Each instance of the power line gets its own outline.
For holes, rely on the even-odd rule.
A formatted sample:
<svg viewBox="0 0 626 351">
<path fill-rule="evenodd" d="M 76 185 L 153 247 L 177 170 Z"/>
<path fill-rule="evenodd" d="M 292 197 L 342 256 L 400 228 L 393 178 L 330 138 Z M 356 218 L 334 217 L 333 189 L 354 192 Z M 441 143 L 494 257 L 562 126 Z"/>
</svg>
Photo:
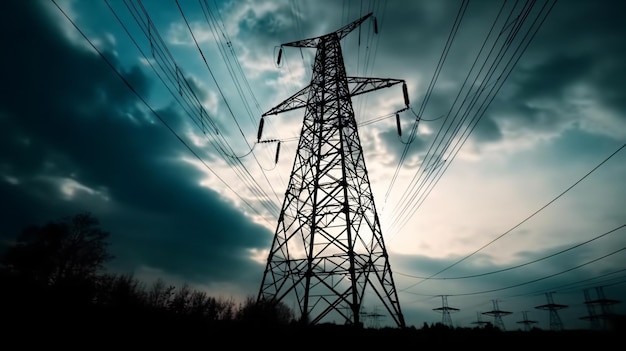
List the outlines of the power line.
<svg viewBox="0 0 626 351">
<path fill-rule="evenodd" d="M 180 5 L 178 0 L 175 1 L 179 10 L 197 48 L 200 53 L 205 64 L 225 103 L 236 125 L 251 152 L 253 148 L 249 145 L 241 128 L 235 117 L 235 116 L 230 106 L 209 65 L 203 52 L 198 43 L 186 17 Z M 253 155 L 255 160 L 261 169 L 261 172 L 272 190 L 275 196 L 277 201 L 280 201 L 277 194 L 267 176 L 262 168 L 258 160 L 255 155 Z M 243 167 L 253 180 L 254 179 L 245 166 Z M 259 184 L 255 182 L 257 185 Z"/>
<path fill-rule="evenodd" d="M 263 112 L 247 77 L 243 70 L 235 51 L 235 46 L 233 42 L 230 38 L 220 14 L 219 10 L 213 11 L 206 0 L 199 0 L 200 5 L 205 19 L 217 44 L 219 42 L 218 48 L 223 60 L 226 65 L 230 76 L 236 88 L 245 108 L 248 113 L 251 124 L 256 127 L 257 123 L 256 117 Z M 246 96 L 250 96 L 257 112 L 254 114 Z M 237 77 L 241 77 L 247 91 L 248 95 L 244 95 L 244 88 Z M 279 171 L 277 175 L 282 184 L 285 184 Z M 267 170 L 260 163 L 257 159 L 258 166 L 263 170 Z M 251 153 L 254 149 L 255 143 L 249 152 Z M 232 60 L 227 57 L 230 52 Z M 225 44 L 224 44 L 220 38 L 224 38 Z M 271 123 L 270 128 L 274 129 Z M 233 69 L 233 61 L 235 66 Z M 274 168 L 277 166 L 275 162 Z M 214 1 L 214 5 L 217 6 Z"/>
<path fill-rule="evenodd" d="M 578 180 L 575 182 L 554 198 L 535 211 L 520 222 L 505 232 L 501 234 L 489 242 L 454 263 L 439 271 L 431 275 L 424 280 L 405 288 L 408 289 L 417 285 L 422 282 L 432 278 L 438 275 L 464 261 L 500 239 L 529 220 L 543 210 L 559 199 L 577 185 L 585 179 L 619 152 L 626 146 L 626 143 L 625 143 Z"/>
<path fill-rule="evenodd" d="M 506 298 L 513 298 L 523 296 L 542 295 L 546 293 L 551 291 L 560 292 L 567 292 L 573 290 L 579 290 L 587 286 L 599 284 L 598 279 L 604 278 L 613 275 L 624 272 L 626 271 L 626 267 L 618 270 L 609 272 L 599 275 L 594 276 L 590 278 L 584 279 L 579 280 L 558 286 L 539 290 L 534 292 L 517 295 L 511 295 Z M 606 286 L 610 281 L 610 285 L 615 285 L 624 283 L 626 280 L 622 280 L 626 277 L 620 276 L 621 277 L 612 278 L 602 281 L 601 285 Z M 612 282 L 612 280 L 619 280 L 616 282 Z"/>
<path fill-rule="evenodd" d="M 420 197 L 417 194 L 425 185 L 427 181 L 432 175 L 436 174 L 434 165 L 440 164 L 444 160 L 445 148 L 437 154 L 437 151 L 446 139 L 446 148 L 458 132 L 459 128 L 465 120 L 466 115 L 459 121 L 457 117 L 460 111 L 460 106 L 452 120 L 449 119 L 453 109 L 477 62 L 481 55 L 484 48 L 490 37 L 504 7 L 507 2 L 503 2 L 502 6 L 493 23 L 463 83 L 442 125 L 430 146 L 411 183 L 410 187 L 415 195 L 409 196 L 407 191 L 396 206 L 393 215 L 398 219 L 393 219 L 391 225 L 392 229 L 398 226 L 402 227 L 410 217 L 408 211 L 411 207 L 415 208 L 413 204 L 418 203 L 424 198 L 423 193 Z M 496 45 L 499 40 L 496 39 L 490 52 L 484 60 L 481 68 L 473 82 L 472 87 L 474 86 Z M 409 140 L 412 140 L 417 129 L 417 123 L 415 123 Z M 417 114 L 417 119 L 421 116 L 425 107 L 423 106 Z M 478 98 L 479 94 L 475 93 L 473 96 L 474 101 Z M 424 174 L 427 174 L 421 184 L 419 182 Z M 450 131 L 456 121 L 456 126 L 451 134 Z M 467 96 L 465 97 L 461 106 L 466 102 Z M 441 133 L 448 124 L 446 131 Z M 485 79 L 481 85 L 485 85 Z M 423 167 L 423 173 L 419 172 Z M 510 16 L 514 9 L 512 9 Z"/>
<path fill-rule="evenodd" d="M 445 155 L 455 137 L 459 132 L 461 126 L 464 122 L 487 86 L 492 85 L 491 79 L 511 46 L 512 40 L 510 35 L 502 45 L 499 52 L 488 71 L 486 77 L 482 79 L 478 92 L 471 95 L 469 90 L 466 97 L 473 96 L 472 100 L 465 110 L 451 135 L 447 140 L 445 148 L 440 152 L 432 160 L 422 173 L 417 172 L 412 181 L 411 190 L 403 191 L 403 197 L 396 207 L 391 225 L 393 232 L 397 232 L 407 224 L 411 216 L 422 204 L 448 168 L 478 123 L 525 51 L 555 5 L 555 0 L 550 7 L 546 2 L 522 39 L 497 78 L 496 83 L 487 94 L 463 132 L 454 145 L 451 154 Z M 491 55 L 491 51 L 484 62 L 480 71 L 474 81 L 474 85 Z M 500 38 L 509 26 L 508 18 L 498 36 Z M 426 176 L 418 186 L 418 182 L 425 172 Z M 439 144 L 443 143 L 444 138 L 449 134 L 447 130 Z M 530 11 L 533 7 L 525 8 L 520 11 Z M 418 193 L 421 189 L 425 189 L 418 197 Z M 509 19 L 515 9 L 514 7 L 509 15 Z M 494 41 L 493 51 L 498 40 Z M 461 111 L 460 106 L 455 116 Z M 517 17 L 524 17 L 520 13 Z M 534 32 L 530 33 L 534 27 Z"/>
<path fill-rule="evenodd" d="M 185 110 L 192 119 L 195 114 L 199 114 L 198 122 L 202 125 L 196 124 L 208 139 L 207 130 L 214 138 L 209 140 L 211 144 L 231 168 L 254 195 L 268 200 L 261 202 L 268 212 L 277 217 L 278 209 L 276 203 L 269 201 L 269 196 L 265 192 L 263 188 L 259 185 L 255 177 L 251 175 L 248 169 L 243 165 L 234 152 L 222 133 L 220 133 L 212 119 L 206 111 L 171 53 L 159 33 L 143 4 L 139 1 L 140 10 L 132 3 L 132 7 L 124 0 L 127 8 L 149 42 L 152 53 L 155 53 L 159 56 L 153 56 L 155 60 L 163 70 L 170 73 L 172 84 L 177 85 L 180 97 L 188 96 L 192 102 L 186 101 L 189 107 Z M 206 129 L 204 120 L 206 119 L 213 124 L 213 129 Z M 158 54 L 165 52 L 168 59 L 164 59 L 162 55 Z M 133 38 L 129 31 L 126 32 L 131 38 Z M 172 95 L 177 98 L 175 94 Z"/>
<path fill-rule="evenodd" d="M 609 231 L 595 237 L 591 239 L 578 244 L 572 246 L 568 248 L 546 256 L 525 263 L 502 269 L 478 274 L 454 277 L 435 278 L 433 277 L 420 277 L 412 275 L 400 273 L 395 270 L 394 273 L 413 278 L 420 279 L 443 280 L 452 280 L 473 278 L 485 276 L 503 272 L 508 271 L 519 268 L 551 258 L 572 250 L 587 244 L 617 231 L 622 228 L 626 227 L 626 224 L 623 224 Z"/>
<path fill-rule="evenodd" d="M 431 167 L 433 162 L 437 163 L 441 162 L 445 149 L 437 154 L 437 159 L 432 162 L 434 156 L 448 134 L 460 109 L 457 112 L 451 121 L 439 142 L 433 151 L 433 147 L 435 142 L 439 137 L 450 116 L 455 105 L 474 69 L 474 68 L 486 45 L 507 1 L 503 2 L 499 12 L 494 20 L 490 29 L 467 75 L 444 120 L 442 126 L 435 137 L 435 139 L 429 148 L 417 172 L 415 173 L 420 175 L 420 177 L 416 179 L 419 180 L 424 173 L 419 173 L 420 169 L 424 166 L 424 172 L 428 171 L 426 179 L 435 172 L 435 167 Z M 457 133 L 464 120 L 464 118 L 457 124 L 451 137 L 449 137 L 446 147 L 449 146 L 449 143 Z M 495 47 L 497 41 L 496 39 L 490 52 L 484 62 L 472 85 L 474 85 L 486 63 L 488 58 Z M 400 208 L 403 202 L 411 201 L 408 199 L 413 199 L 416 197 L 410 197 L 406 196 L 399 201 L 399 205 L 395 208 Z M 401 217 L 411 205 L 407 204 L 399 213 L 398 217 Z M 418 121 L 425 108 L 423 105 L 416 115 Z M 415 193 L 419 192 L 425 181 L 415 190 Z M 416 122 L 413 130 L 417 131 L 417 124 Z M 473 94 L 474 99 L 477 98 L 478 94 Z M 414 136 L 414 132 L 412 130 L 412 134 L 411 141 Z M 414 177 L 413 182 L 417 184 Z M 418 203 L 421 198 L 418 196 Z M 417 188 L 414 184 L 413 188 Z M 399 219 L 397 223 L 401 223 Z M 464 99 L 462 105 L 466 100 Z M 395 224 L 393 221 L 392 226 Z M 408 146 L 404 148 L 406 150 Z"/>
<path fill-rule="evenodd" d="M 622 247 L 609 253 L 599 257 L 575 266 L 556 273 L 551 274 L 538 278 L 500 288 L 479 291 L 468 293 L 446 294 L 448 296 L 464 296 L 484 294 L 489 293 L 506 290 L 530 284 L 548 279 L 560 275 L 564 274 L 583 267 L 591 264 L 626 250 L 626 247 Z M 407 292 L 415 295 L 424 296 L 431 296 L 433 295 L 418 294 Z M 399 291 L 405 292 L 406 288 Z"/>
<path fill-rule="evenodd" d="M 51 0 L 54 4 L 64 16 L 81 35 L 106 63 L 125 84 L 137 97 L 159 120 L 193 155 L 231 191 L 245 204 L 267 221 L 264 216 L 260 213 L 249 203 L 243 198 L 222 179 L 200 156 L 190 145 L 186 143 L 160 115 L 137 91 L 112 63 L 95 45 L 87 36 L 83 31 L 74 21 L 58 4 L 55 0 Z"/>
<path fill-rule="evenodd" d="M 583 267 L 624 251 L 626 247 L 622 247 L 605 255 L 570 268 L 562 271 L 539 278 L 516 284 L 500 288 L 469 293 L 455 294 L 448 294 L 448 296 L 464 296 L 481 294 L 488 293 L 505 290 L 522 286 L 534 283 L 540 281 L 555 277 L 556 276 L 564 274 Z"/>
<path fill-rule="evenodd" d="M 455 37 L 466 10 L 468 4 L 466 0 L 463 0 L 458 11 L 440 57 L 433 75 L 419 109 L 418 115 L 421 116 L 423 113 L 432 93 L 433 88 L 437 81 Z M 401 156 L 387 191 L 385 195 L 384 204 L 386 202 L 398 176 L 400 169 L 406 158 L 408 151 L 408 145 L 404 147 L 404 148 Z M 415 123 L 410 134 L 411 136 L 410 141 L 413 138 L 417 130 L 417 123 Z"/>
</svg>

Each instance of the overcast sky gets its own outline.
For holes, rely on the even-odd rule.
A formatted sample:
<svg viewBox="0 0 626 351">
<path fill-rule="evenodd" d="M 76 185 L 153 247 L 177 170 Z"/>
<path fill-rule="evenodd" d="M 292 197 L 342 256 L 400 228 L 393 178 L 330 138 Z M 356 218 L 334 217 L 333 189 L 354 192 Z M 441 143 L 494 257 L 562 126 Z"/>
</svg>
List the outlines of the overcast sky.
<svg viewBox="0 0 626 351">
<path fill-rule="evenodd" d="M 0 97 L 0 189 L 2 221 L 0 244 L 9 245 L 23 227 L 89 211 L 111 235 L 111 272 L 131 273 L 148 283 L 158 277 L 176 285 L 187 283 L 214 296 L 240 299 L 257 294 L 291 168 L 304 113 L 302 109 L 265 118 L 262 140 L 281 140 L 280 155 L 275 163 L 277 143 L 257 143 L 257 129 L 261 115 L 310 83 L 314 49 L 284 48 L 280 64 L 276 61 L 280 44 L 330 33 L 371 12 L 377 21 L 367 20 L 341 42 L 348 76 L 404 79 L 407 84 L 411 108 L 399 113 L 401 136 L 394 113 L 404 107 L 401 85 L 355 97 L 353 101 L 361 142 L 402 309 L 408 326 L 442 321 L 442 296 L 446 296 L 454 326 L 472 327 L 477 320 L 494 321 L 485 312 L 498 308 L 512 313 L 501 318 L 507 330 L 522 328 L 523 312 L 542 329 L 549 329 L 549 312 L 535 308 L 546 303 L 550 291 L 555 303 L 569 306 L 558 312 L 566 329 L 588 327 L 585 295 L 621 300 L 626 296 L 626 150 L 626 42 L 625 7 L 622 1 L 406 1 L 197 1 L 193 0 L 165 1 L 13 1 L 0 4 L 0 33 L 4 47 L 0 68 L 4 88 Z M 611 306 L 614 312 L 625 313 L 624 301 Z"/>
</svg>

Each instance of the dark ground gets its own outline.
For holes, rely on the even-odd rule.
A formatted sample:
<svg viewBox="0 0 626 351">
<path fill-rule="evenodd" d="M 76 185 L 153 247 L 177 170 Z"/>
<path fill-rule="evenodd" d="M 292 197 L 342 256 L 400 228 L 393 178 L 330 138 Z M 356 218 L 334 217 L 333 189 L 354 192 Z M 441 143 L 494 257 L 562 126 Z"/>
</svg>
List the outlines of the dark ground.
<svg viewBox="0 0 626 351">
<path fill-rule="evenodd" d="M 105 313 L 100 315 L 75 313 L 63 314 L 60 310 L 57 315 L 50 315 L 32 320 L 21 320 L 4 329 L 4 340 L 15 346 L 6 349 L 24 349 L 38 347 L 62 347 L 66 349 L 96 350 L 117 349 L 130 347 L 144 349 L 152 348 L 181 350 L 187 348 L 219 349 L 230 348 L 252 348 L 284 350 L 294 348 L 303 349 L 319 348 L 330 349 L 367 350 L 379 348 L 387 350 L 393 347 L 418 348 L 426 346 L 449 347 L 509 347 L 533 349 L 539 347 L 566 347 L 609 346 L 623 344 L 623 330 L 606 331 L 570 330 L 556 332 L 540 330 L 503 332 L 496 329 L 454 329 L 440 328 L 418 329 L 413 328 L 359 329 L 350 326 L 322 325 L 304 327 L 295 325 L 271 326 L 260 324 L 245 324 L 236 322 L 194 323 L 187 320 L 176 321 L 170 317 L 162 319 L 157 316 L 152 317 Z"/>
</svg>

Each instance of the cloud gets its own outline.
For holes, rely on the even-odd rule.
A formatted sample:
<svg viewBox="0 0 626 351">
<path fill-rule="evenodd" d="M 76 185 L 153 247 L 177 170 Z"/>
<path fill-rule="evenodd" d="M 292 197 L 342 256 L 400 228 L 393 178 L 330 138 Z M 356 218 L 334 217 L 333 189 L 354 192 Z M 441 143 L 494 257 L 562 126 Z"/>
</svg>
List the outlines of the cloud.
<svg viewBox="0 0 626 351">
<path fill-rule="evenodd" d="M 182 22 L 177 22 L 171 23 L 166 33 L 166 42 L 172 45 L 192 46 L 195 48 L 196 44 L 202 44 L 215 41 L 215 35 L 208 24 L 200 22 L 193 22 L 189 23 L 189 26 L 193 32 L 193 37 L 190 33 L 186 23 Z"/>
<path fill-rule="evenodd" d="M 149 266 L 194 282 L 230 280 L 236 272 L 260 271 L 260 266 L 250 258 L 249 250 L 267 246 L 270 237 L 267 230 L 253 223 L 216 193 L 200 185 L 203 173 L 182 161 L 180 156 L 188 152 L 177 139 L 161 124 L 150 123 L 149 111 L 138 103 L 137 97 L 95 53 L 73 45 L 61 33 L 56 23 L 46 19 L 39 4 L 11 2 L 11 16 L 3 16 L 3 30 L 18 30 L 28 34 L 29 40 L 11 39 L 5 45 L 15 54 L 3 56 L 2 75 L 13 89 L 0 97 L 2 141 L 0 169 L 5 180 L 0 184 L 3 196 L 3 210 L 11 215 L 12 221 L 7 223 L 3 235 L 12 237 L 25 225 L 37 224 L 82 211 L 91 211 L 112 234 L 112 250 L 118 261 L 112 265 L 120 270 Z M 153 83 L 139 67 L 125 68 L 113 58 L 109 58 L 140 96 L 148 97 Z M 178 112 L 158 110 L 176 130 L 184 125 L 183 118 Z"/>
<path fill-rule="evenodd" d="M 264 2 L 246 1 L 230 8 L 228 16 L 229 22 L 236 24 L 237 29 L 230 33 L 238 36 L 239 39 L 245 40 L 247 35 L 252 35 L 254 39 L 264 43 L 267 40 L 273 40 L 282 33 L 286 33 L 293 20 L 290 9 L 286 2 Z"/>
<path fill-rule="evenodd" d="M 624 29 L 619 27 L 613 6 L 595 6 L 589 9 L 583 2 L 573 1 L 565 12 L 562 4 L 558 4 L 516 68 L 490 114 L 503 130 L 502 135 L 508 135 L 513 129 L 527 133 L 561 133 L 567 129 L 579 129 L 591 134 L 598 134 L 618 139 L 623 138 L 624 134 L 620 132 L 626 125 L 624 98 L 626 91 L 624 85 L 617 81 L 615 73 L 624 69 L 622 58 L 626 52 L 624 42 L 616 39 L 617 33 L 623 33 Z M 585 25 L 578 23 L 580 17 L 585 17 Z M 562 36 L 563 28 L 568 28 L 568 35 Z"/>
</svg>

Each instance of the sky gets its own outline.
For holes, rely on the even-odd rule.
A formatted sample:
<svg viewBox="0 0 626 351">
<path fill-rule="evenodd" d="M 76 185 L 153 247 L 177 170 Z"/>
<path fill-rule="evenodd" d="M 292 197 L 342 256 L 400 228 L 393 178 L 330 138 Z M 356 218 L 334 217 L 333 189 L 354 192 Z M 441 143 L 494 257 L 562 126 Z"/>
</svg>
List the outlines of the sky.
<svg viewBox="0 0 626 351">
<path fill-rule="evenodd" d="M 525 317 L 541 329 L 549 329 L 549 311 L 535 308 L 553 301 L 566 307 L 557 312 L 565 329 L 588 328 L 586 298 L 606 298 L 621 302 L 610 306 L 613 312 L 626 314 L 626 182 L 626 43 L 625 4 L 619 1 L 418 1 L 184 0 L 8 1 L 0 4 L 0 21 L 3 50 L 0 67 L 4 88 L 0 98 L 0 190 L 2 215 L 1 248 L 9 247 L 22 228 L 89 211 L 111 235 L 109 272 L 132 275 L 148 283 L 160 278 L 175 285 L 188 284 L 215 297 L 242 299 L 257 295 L 291 169 L 304 114 L 302 109 L 266 117 L 261 140 L 281 140 L 277 158 L 277 142 L 258 143 L 257 134 L 261 115 L 309 84 L 315 49 L 284 47 L 278 63 L 280 44 L 328 34 L 371 12 L 373 16 L 341 41 L 347 75 L 405 80 L 410 103 L 406 111 L 400 84 L 352 99 L 365 160 L 402 311 L 409 327 L 441 322 L 445 298 L 454 327 L 475 327 L 477 321 L 495 321 L 484 313 L 498 308 L 511 313 L 501 317 L 506 330 L 523 329 Z M 391 318 L 365 320 L 372 326 L 386 325 Z M 379 311 L 375 304 L 366 311 Z"/>
</svg>

